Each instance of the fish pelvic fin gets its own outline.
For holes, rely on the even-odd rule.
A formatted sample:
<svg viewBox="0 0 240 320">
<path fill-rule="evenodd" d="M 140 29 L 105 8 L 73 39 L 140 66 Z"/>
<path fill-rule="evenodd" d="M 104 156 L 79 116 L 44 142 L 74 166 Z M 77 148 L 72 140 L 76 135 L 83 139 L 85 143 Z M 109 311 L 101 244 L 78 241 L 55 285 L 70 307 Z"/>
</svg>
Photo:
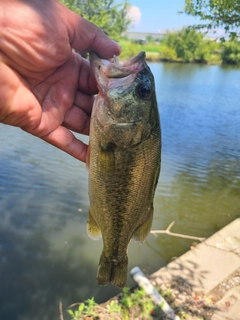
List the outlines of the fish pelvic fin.
<svg viewBox="0 0 240 320">
<path fill-rule="evenodd" d="M 98 240 L 102 238 L 101 230 L 97 224 L 96 221 L 93 216 L 90 208 L 89 212 L 87 226 L 87 230 L 88 236 L 94 240 Z"/>
<path fill-rule="evenodd" d="M 105 256 L 104 252 L 103 250 L 102 256 L 101 254 L 99 265 L 98 267 L 97 280 L 99 284 L 104 286 L 110 283 L 120 288 L 122 288 L 126 285 L 127 277 L 127 273 L 128 259 L 127 254 L 123 257 L 115 259 L 114 258 L 112 259 Z"/>
<path fill-rule="evenodd" d="M 147 237 L 151 229 L 153 217 L 153 207 L 151 207 L 149 214 L 147 218 L 143 223 L 143 224 L 138 227 L 134 232 L 132 237 L 133 239 L 134 240 L 140 242 L 144 242 L 144 241 Z"/>
</svg>

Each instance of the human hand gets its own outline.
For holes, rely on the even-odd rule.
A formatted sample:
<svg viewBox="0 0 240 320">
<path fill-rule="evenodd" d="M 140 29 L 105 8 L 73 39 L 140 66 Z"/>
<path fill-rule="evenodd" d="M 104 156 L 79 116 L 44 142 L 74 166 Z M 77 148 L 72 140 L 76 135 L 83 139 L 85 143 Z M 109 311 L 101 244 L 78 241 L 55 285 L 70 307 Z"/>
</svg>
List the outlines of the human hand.
<svg viewBox="0 0 240 320">
<path fill-rule="evenodd" d="M 76 138 L 70 130 L 84 134 L 89 134 L 90 117 L 93 101 L 93 94 L 97 93 L 96 83 L 91 73 L 89 62 L 71 49 L 73 48 L 79 51 L 94 51 L 103 58 L 108 59 L 120 53 L 120 47 L 106 36 L 99 28 L 72 12 L 56 0 L 27 0 L 23 1 L 15 0 L 6 1 L 0 0 L 0 122 L 19 127 L 31 134 L 39 137 L 82 161 L 86 161 L 87 146 L 81 141 Z"/>
</svg>

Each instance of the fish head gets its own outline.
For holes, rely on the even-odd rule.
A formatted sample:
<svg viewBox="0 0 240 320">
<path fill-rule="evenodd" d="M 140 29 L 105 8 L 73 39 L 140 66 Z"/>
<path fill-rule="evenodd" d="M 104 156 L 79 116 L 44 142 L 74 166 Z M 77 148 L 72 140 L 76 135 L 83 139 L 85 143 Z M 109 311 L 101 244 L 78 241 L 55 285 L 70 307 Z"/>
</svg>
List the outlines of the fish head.
<svg viewBox="0 0 240 320">
<path fill-rule="evenodd" d="M 145 52 L 140 52 L 137 56 L 126 61 L 118 61 L 116 56 L 110 60 L 100 59 L 94 52 L 90 56 L 90 61 L 99 91 L 99 95 L 104 101 L 104 105 L 95 110 L 93 116 L 97 118 L 103 129 L 107 131 L 111 125 L 111 135 L 115 135 L 118 140 L 122 136 L 126 145 L 138 143 L 144 136 L 149 133 L 150 128 L 149 123 L 152 111 L 152 104 L 156 102 L 154 78 L 150 69 L 145 60 Z"/>
</svg>

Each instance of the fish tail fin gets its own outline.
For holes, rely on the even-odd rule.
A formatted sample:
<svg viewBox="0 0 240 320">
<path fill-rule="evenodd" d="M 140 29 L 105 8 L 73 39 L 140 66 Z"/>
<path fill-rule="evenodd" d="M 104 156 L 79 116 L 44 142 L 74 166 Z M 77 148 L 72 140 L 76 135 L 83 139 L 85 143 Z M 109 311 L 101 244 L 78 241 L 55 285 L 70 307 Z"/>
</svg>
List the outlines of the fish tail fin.
<svg viewBox="0 0 240 320">
<path fill-rule="evenodd" d="M 105 256 L 104 251 L 103 252 L 101 256 L 98 268 L 97 279 L 97 280 L 99 284 L 104 286 L 110 283 L 120 288 L 122 288 L 126 285 L 127 275 L 128 258 L 126 254 L 121 260 L 119 259 L 112 259 Z"/>
</svg>

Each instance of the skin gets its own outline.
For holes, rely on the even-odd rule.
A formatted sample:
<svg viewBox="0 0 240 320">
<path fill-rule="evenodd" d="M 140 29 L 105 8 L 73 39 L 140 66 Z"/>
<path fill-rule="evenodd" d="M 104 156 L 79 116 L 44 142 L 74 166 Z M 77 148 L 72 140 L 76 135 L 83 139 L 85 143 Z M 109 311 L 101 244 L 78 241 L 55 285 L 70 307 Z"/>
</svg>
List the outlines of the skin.
<svg viewBox="0 0 240 320">
<path fill-rule="evenodd" d="M 34 135 L 59 148 L 74 157 L 82 161 L 86 162 L 87 147 L 84 143 L 76 138 L 70 130 L 84 134 L 89 134 L 90 117 L 94 98 L 93 95 L 97 93 L 96 83 L 90 69 L 89 62 L 71 49 L 73 48 L 80 52 L 93 51 L 103 58 L 108 59 L 115 55 L 119 55 L 121 50 L 118 44 L 108 38 L 99 28 L 77 15 L 55 0 L 0 0 L 0 122 L 5 124 L 19 127 L 25 131 Z"/>
</svg>

